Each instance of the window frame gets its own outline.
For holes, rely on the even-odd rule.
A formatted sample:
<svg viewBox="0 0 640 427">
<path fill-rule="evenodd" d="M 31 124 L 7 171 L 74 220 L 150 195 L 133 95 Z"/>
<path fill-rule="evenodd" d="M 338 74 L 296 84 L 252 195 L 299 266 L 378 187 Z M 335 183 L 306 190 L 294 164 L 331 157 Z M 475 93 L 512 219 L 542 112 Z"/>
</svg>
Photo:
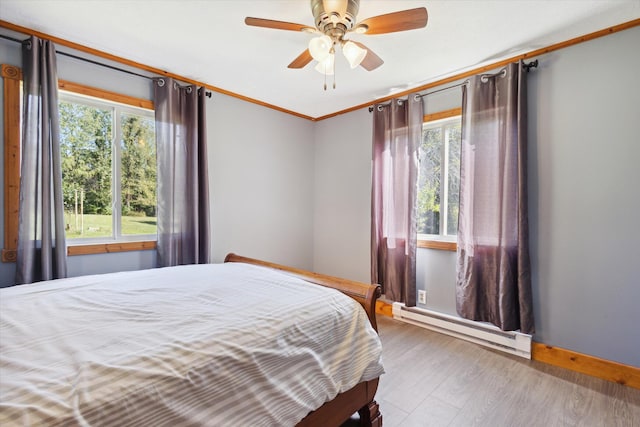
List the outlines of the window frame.
<svg viewBox="0 0 640 427">
<path fill-rule="evenodd" d="M 155 234 L 142 234 L 132 235 L 122 234 L 122 188 L 119 184 L 122 180 L 122 148 L 120 144 L 122 137 L 122 116 L 127 115 L 136 115 L 153 119 L 154 113 L 152 109 L 135 106 L 103 98 L 76 93 L 65 89 L 60 89 L 59 101 L 80 104 L 100 109 L 110 109 L 113 114 L 112 120 L 113 132 L 111 137 L 112 147 L 112 176 L 111 181 L 112 203 L 112 235 L 101 237 L 75 237 L 66 239 L 68 246 L 76 246 L 80 245 L 125 242 L 150 241 L 155 239 Z"/>
<path fill-rule="evenodd" d="M 417 239 L 417 247 L 422 248 L 451 251 L 457 251 L 457 242 L 449 239 L 441 235 L 438 236 L 434 235 L 418 234 Z M 452 108 L 454 109 L 445 110 L 430 114 L 425 114 L 423 117 L 423 126 L 427 123 L 446 119 L 462 115 L 462 107 Z"/>
<path fill-rule="evenodd" d="M 3 81 L 4 111 L 4 244 L 1 254 L 2 262 L 16 262 L 16 256 L 19 218 L 18 213 L 19 208 L 21 141 L 20 137 L 21 115 L 20 107 L 21 103 L 21 92 L 22 70 L 18 67 L 2 63 L 1 74 Z M 130 241 L 120 240 L 113 242 L 82 242 L 77 239 L 71 239 L 75 241 L 67 245 L 67 255 L 71 256 L 131 251 L 152 250 L 156 249 L 156 240 L 142 240 Z M 154 105 L 152 101 L 63 80 L 59 80 L 58 88 L 65 91 L 150 110 L 154 110 Z"/>
</svg>

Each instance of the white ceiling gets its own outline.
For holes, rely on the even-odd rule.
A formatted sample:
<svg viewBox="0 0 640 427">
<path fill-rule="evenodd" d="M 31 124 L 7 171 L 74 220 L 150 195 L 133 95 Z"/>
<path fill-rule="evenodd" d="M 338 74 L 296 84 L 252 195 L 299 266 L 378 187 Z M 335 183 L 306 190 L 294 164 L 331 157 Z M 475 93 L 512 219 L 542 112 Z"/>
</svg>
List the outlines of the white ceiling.
<svg viewBox="0 0 640 427">
<path fill-rule="evenodd" d="M 311 35 L 296 32 L 249 27 L 244 24 L 244 17 L 249 16 L 297 23 L 314 26 L 309 0 L 0 0 L 0 19 L 167 71 L 310 117 L 320 117 L 437 80 L 449 75 L 639 18 L 640 0 L 402 0 L 387 1 L 361 0 L 358 20 L 396 11 L 425 6 L 430 14 L 427 28 L 383 35 L 352 35 L 353 39 L 364 43 L 386 62 L 371 73 L 360 67 L 351 71 L 343 57 L 336 59 L 336 89 L 323 89 L 323 76 L 314 70 L 312 64 L 300 70 L 287 69 L 287 65 L 306 48 Z"/>
</svg>

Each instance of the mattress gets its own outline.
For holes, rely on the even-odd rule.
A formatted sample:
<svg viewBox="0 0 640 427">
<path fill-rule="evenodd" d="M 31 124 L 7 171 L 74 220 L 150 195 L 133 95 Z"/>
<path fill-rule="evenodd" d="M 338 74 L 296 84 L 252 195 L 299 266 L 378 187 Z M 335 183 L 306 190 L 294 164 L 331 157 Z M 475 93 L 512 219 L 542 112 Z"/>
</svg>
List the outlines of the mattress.
<svg viewBox="0 0 640 427">
<path fill-rule="evenodd" d="M 238 263 L 172 267 L 79 277 L 0 289 L 0 426 L 197 426 L 292 426 L 318 407 L 359 383 L 379 377 L 383 372 L 380 341 L 360 304 L 338 292 L 266 268 Z"/>
</svg>

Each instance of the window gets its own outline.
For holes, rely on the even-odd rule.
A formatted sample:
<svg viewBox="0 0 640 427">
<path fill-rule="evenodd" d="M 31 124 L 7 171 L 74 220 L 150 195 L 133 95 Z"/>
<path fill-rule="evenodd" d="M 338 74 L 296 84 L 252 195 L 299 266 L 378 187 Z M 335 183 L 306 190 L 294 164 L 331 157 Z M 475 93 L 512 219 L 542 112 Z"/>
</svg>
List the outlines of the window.
<svg viewBox="0 0 640 427">
<path fill-rule="evenodd" d="M 156 162 L 154 120 L 153 111 L 62 91 L 59 102 L 61 135 L 61 149 L 66 235 L 72 245 L 76 239 L 90 239 L 94 241 L 156 239 Z"/>
<path fill-rule="evenodd" d="M 425 116 L 422 139 L 419 150 L 418 194 L 417 198 L 418 214 L 417 223 L 419 246 L 440 249 L 455 250 L 455 237 L 457 232 L 459 207 L 461 123 L 460 109 L 454 109 L 440 113 Z"/>
<path fill-rule="evenodd" d="M 20 161 L 21 81 L 22 77 L 20 68 L 2 63 L 1 70 L 4 89 L 4 127 L 5 131 L 4 148 L 4 243 L 1 253 L 3 262 L 15 262 L 16 258 L 20 173 Z M 115 191 L 121 191 L 112 199 L 118 201 L 117 214 L 125 218 L 119 232 L 111 226 L 108 237 L 104 236 L 91 239 L 76 240 L 79 244 L 68 245 L 68 255 L 78 255 L 141 250 L 152 250 L 156 248 L 156 232 L 149 232 L 137 227 L 129 228 L 126 217 L 137 216 L 123 212 L 122 207 L 139 211 L 140 205 L 136 205 L 133 198 L 129 198 L 129 204 L 123 203 L 121 198 L 126 198 L 130 194 L 119 185 L 115 190 L 110 187 L 112 198 Z M 86 95 L 85 102 L 89 102 L 92 96 L 98 102 L 110 102 L 123 108 L 125 123 L 129 114 L 148 118 L 153 116 L 153 102 L 61 80 L 58 87 L 72 95 Z M 153 212 L 145 211 L 146 217 L 137 217 L 138 223 L 153 227 Z M 69 197 L 65 195 L 65 208 L 75 216 L 75 192 L 70 206 Z M 119 148 L 130 149 L 125 143 L 136 139 L 127 137 L 123 131 L 124 138 L 116 139 L 119 143 Z M 70 234 L 71 225 L 75 225 L 75 217 L 69 217 L 67 234 Z M 133 164 L 131 176 L 144 171 Z M 144 137 L 144 144 L 155 141 Z M 87 233 L 89 224 L 85 224 L 84 228 Z M 135 129 L 132 125 L 130 130 L 132 135 Z M 114 239 L 116 235 L 120 236 L 118 241 Z M 127 168 L 123 166 L 125 176 Z M 78 209 L 82 206 L 78 200 Z M 78 197 L 83 197 L 80 190 Z M 119 128 L 112 124 L 114 130 Z M 82 222 L 80 215 L 77 221 Z M 124 173 L 121 169 L 116 173 Z M 128 110 L 127 106 L 135 107 Z M 132 179 L 132 185 L 137 182 Z"/>
</svg>

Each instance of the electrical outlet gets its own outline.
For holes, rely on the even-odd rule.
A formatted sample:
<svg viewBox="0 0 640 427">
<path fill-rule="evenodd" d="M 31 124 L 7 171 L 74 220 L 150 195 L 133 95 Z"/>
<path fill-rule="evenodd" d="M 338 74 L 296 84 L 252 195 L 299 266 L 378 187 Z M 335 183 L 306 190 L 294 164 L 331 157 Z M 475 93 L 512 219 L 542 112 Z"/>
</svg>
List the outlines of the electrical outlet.
<svg viewBox="0 0 640 427">
<path fill-rule="evenodd" d="M 425 304 L 426 304 L 426 291 L 424 290 L 418 290 L 418 303 Z"/>
</svg>

